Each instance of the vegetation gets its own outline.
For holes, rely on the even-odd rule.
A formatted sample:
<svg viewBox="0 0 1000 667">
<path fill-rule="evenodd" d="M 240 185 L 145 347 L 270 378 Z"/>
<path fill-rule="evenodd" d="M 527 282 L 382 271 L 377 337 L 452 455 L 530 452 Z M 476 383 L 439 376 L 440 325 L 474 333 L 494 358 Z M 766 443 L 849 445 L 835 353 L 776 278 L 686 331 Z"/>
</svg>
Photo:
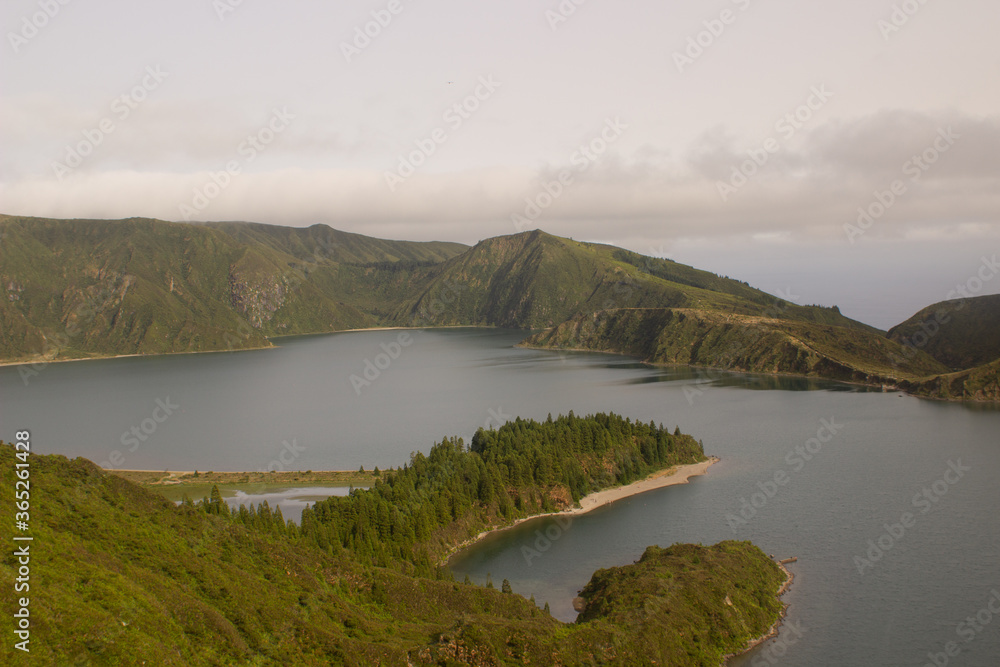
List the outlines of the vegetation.
<svg viewBox="0 0 1000 667">
<path fill-rule="evenodd" d="M 355 471 L 308 471 L 228 472 L 192 473 L 182 472 L 127 470 L 114 470 L 113 473 L 137 484 L 157 488 L 169 488 L 183 491 L 193 486 L 217 485 L 224 486 L 268 485 L 273 486 L 320 486 L 326 484 L 341 486 L 355 485 L 360 486 L 370 485 L 382 477 L 377 468 L 373 471 L 362 473 Z"/>
<path fill-rule="evenodd" d="M 611 246 L 578 242 L 535 231 L 484 240 L 471 248 L 459 244 L 386 241 L 337 231 L 319 224 L 305 229 L 246 223 L 182 224 L 136 218 L 118 221 L 54 220 L 0 216 L 0 281 L 6 298 L 0 298 L 0 362 L 36 362 L 104 356 L 243 349 L 270 346 L 274 337 L 380 326 L 495 326 L 549 330 L 528 340 L 530 346 L 623 352 L 656 363 L 707 366 L 728 370 L 805 375 L 863 383 L 915 388 L 915 393 L 945 397 L 989 396 L 989 368 L 975 373 L 968 391 L 945 374 L 989 363 L 1000 357 L 1000 297 L 983 297 L 934 305 L 897 327 L 889 335 L 843 316 L 837 307 L 798 306 L 737 281 L 663 259 L 651 258 Z"/>
<path fill-rule="evenodd" d="M 937 303 L 924 309 L 889 331 L 888 335 L 890 339 L 910 349 L 922 350 L 953 370 L 965 370 L 985 365 L 1000 359 L 1000 294 Z"/>
<path fill-rule="evenodd" d="M 1000 359 L 991 363 L 967 370 L 938 376 L 905 384 L 904 388 L 915 395 L 944 400 L 956 400 L 990 402 L 1000 402 Z"/>
<path fill-rule="evenodd" d="M 478 430 L 468 451 L 461 439 L 447 438 L 433 446 L 428 455 L 416 452 L 409 463 L 366 490 L 355 489 L 348 497 L 332 497 L 302 512 L 302 534 L 330 553 L 349 550 L 358 561 L 382 567 L 405 564 L 404 571 L 433 577 L 440 561 L 455 545 L 487 529 L 509 524 L 520 518 L 567 508 L 589 492 L 634 481 L 662 468 L 705 460 L 701 446 L 690 436 L 670 434 L 665 428 L 604 414 L 581 418 L 570 415 L 541 422 L 517 419 L 496 430 Z"/>
<path fill-rule="evenodd" d="M 477 325 L 534 328 L 554 326 L 576 315 L 617 307 L 684 307 L 757 315 L 767 312 L 776 299 L 743 283 L 665 260 L 649 258 L 608 246 L 580 243 L 536 231 L 486 240 L 471 248 L 458 244 L 387 241 L 341 232 L 319 225 L 304 229 L 246 223 L 182 224 L 135 218 L 121 221 L 61 220 L 0 216 L 0 279 L 6 298 L 0 300 L 0 359 L 8 362 L 268 347 L 272 337 L 379 326 Z M 783 317 L 867 330 L 833 309 L 805 308 L 779 301 Z"/>
<path fill-rule="evenodd" d="M 915 379 L 947 371 L 943 365 L 919 351 L 908 354 L 902 346 L 868 330 L 800 321 L 695 309 L 618 309 L 587 316 L 579 316 L 559 326 L 531 337 L 523 343 L 529 346 L 587 349 L 629 354 L 651 363 L 696 365 L 741 371 L 809 375 L 863 383 L 896 383 L 900 378 Z"/>
<path fill-rule="evenodd" d="M 269 665 L 553 665 L 710 664 L 745 645 L 746 638 L 763 633 L 778 617 L 776 566 L 750 543 L 650 549 L 637 565 L 599 572 L 583 592 L 589 606 L 576 624 L 561 624 L 504 581 L 499 590 L 455 582 L 446 570 L 433 568 L 433 578 L 413 575 L 430 564 L 418 554 L 434 552 L 434 539 L 461 538 L 456 515 L 504 522 L 502 507 L 510 502 L 509 516 L 530 513 L 532 505 L 571 503 L 565 493 L 641 476 L 645 468 L 702 457 L 692 438 L 605 414 L 587 418 L 565 417 L 540 423 L 520 421 L 499 430 L 478 432 L 470 452 L 448 438 L 368 490 L 319 504 L 299 528 L 263 503 L 231 512 L 216 489 L 199 503 L 174 504 L 85 460 L 31 455 L 31 618 L 33 658 L 46 664 Z M 6 487 L 14 487 L 14 448 L 1 445 L 0 464 Z M 10 553 L 1 560 L 4 577 L 13 580 L 19 562 Z M 3 495 L 0 510 L 13 516 L 13 494 Z M 12 662 L 14 649 L 9 641 L 0 650 L 0 661 Z M 465 477 L 479 473 L 478 484 Z"/>
<path fill-rule="evenodd" d="M 649 546 L 635 565 L 598 570 L 581 593 L 586 605 L 577 622 L 605 621 L 619 627 L 631 626 L 639 640 L 622 649 L 618 659 L 627 664 L 698 665 L 719 665 L 726 653 L 736 653 L 763 633 L 782 613 L 782 605 L 774 593 L 785 583 L 785 575 L 774 562 L 761 560 L 751 543 L 729 541 L 710 547 L 679 543 L 666 549 Z"/>
<path fill-rule="evenodd" d="M 0 299 L 0 360 L 33 361 L 119 355 L 245 349 L 270 345 L 269 336 L 323 332 L 380 325 L 380 290 L 360 288 L 357 278 L 366 274 L 365 262 L 405 261 L 410 272 L 419 272 L 423 262 L 437 263 L 467 249 L 460 244 L 381 241 L 320 226 L 299 229 L 241 223 L 194 225 L 135 218 L 119 221 L 46 219 L 0 216 L 0 280 L 4 298 Z M 341 281 L 342 273 L 354 278 Z M 391 294 L 392 305 L 400 298 Z"/>
</svg>

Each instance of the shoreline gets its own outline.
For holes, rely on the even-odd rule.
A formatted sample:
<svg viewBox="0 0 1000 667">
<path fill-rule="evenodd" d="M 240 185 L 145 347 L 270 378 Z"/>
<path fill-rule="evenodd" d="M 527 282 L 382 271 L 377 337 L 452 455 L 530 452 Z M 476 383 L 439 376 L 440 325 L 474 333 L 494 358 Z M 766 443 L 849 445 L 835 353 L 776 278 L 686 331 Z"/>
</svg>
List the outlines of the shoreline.
<svg viewBox="0 0 1000 667">
<path fill-rule="evenodd" d="M 748 371 L 711 366 L 680 363 L 652 362 L 626 352 L 581 348 L 569 348 L 529 345 L 518 343 L 514 347 L 524 349 L 558 353 L 563 352 L 602 354 L 631 358 L 651 368 L 688 368 L 697 370 L 712 371 L 736 375 L 740 374 L 795 378 L 810 380 L 819 380 L 869 389 L 876 394 L 878 389 L 883 393 L 898 393 L 902 396 L 948 403 L 964 403 L 980 405 L 993 405 L 1000 404 L 1000 399 L 981 399 L 931 396 L 912 392 L 900 386 L 899 382 L 913 382 L 909 380 L 896 379 L 894 383 L 873 383 L 833 378 L 820 375 L 808 375 L 785 372 Z M 943 375 L 923 377 L 917 380 L 927 380 L 943 376 Z"/>
<path fill-rule="evenodd" d="M 1000 403 L 1000 400 L 929 396 L 912 392 L 899 386 L 898 382 L 893 384 L 863 382 L 830 378 L 819 375 L 804 375 L 795 373 L 748 371 L 679 363 L 659 363 L 647 361 L 625 352 L 579 348 L 561 348 L 526 345 L 522 342 L 513 344 L 515 348 L 540 351 L 603 354 L 632 358 L 643 364 L 653 368 L 688 368 L 734 374 L 744 374 L 820 380 L 875 390 L 881 389 L 882 393 L 898 392 L 903 396 L 949 403 L 964 403 L 994 405 Z M 0 368 L 41 365 L 43 369 L 50 364 L 146 357 L 161 357 L 186 355 L 247 352 L 276 349 L 281 346 L 271 342 L 285 338 L 377 331 L 455 329 L 469 328 L 482 329 L 497 329 L 502 327 L 483 325 L 443 325 L 439 326 L 409 327 L 403 326 L 375 327 L 317 332 L 274 335 L 266 338 L 271 345 L 234 349 L 206 350 L 153 353 L 140 353 L 47 360 L 43 359 L 12 361 L 0 361 Z M 526 328 L 525 332 L 538 331 Z M 940 376 L 927 376 L 931 378 Z"/>
<path fill-rule="evenodd" d="M 722 660 L 721 667 L 726 667 L 732 659 L 743 656 L 760 646 L 770 639 L 777 637 L 786 617 L 789 605 L 783 603 L 781 611 L 777 620 L 768 630 L 765 634 L 750 640 L 744 648 L 738 652 L 724 655 Z M 782 562 L 776 562 L 777 565 L 786 576 L 785 580 L 777 591 L 776 595 L 779 599 L 786 594 L 794 581 L 795 575 L 788 570 Z"/>
<path fill-rule="evenodd" d="M 60 359 L 43 359 L 16 361 L 6 361 L 0 362 L 0 367 L 27 366 L 33 366 L 38 365 L 42 366 L 42 370 L 50 364 L 108 360 L 147 357 L 152 358 L 187 355 L 210 354 L 223 354 L 276 349 L 275 345 L 262 346 L 235 349 L 203 350 L 176 352 L 148 353 L 139 353 Z"/>
<path fill-rule="evenodd" d="M 404 326 L 376 327 L 288 334 L 282 334 L 265 337 L 270 345 L 231 349 L 204 350 L 146 353 L 138 353 L 59 359 L 41 359 L 14 361 L 0 361 L 0 368 L 15 366 L 31 366 L 40 365 L 44 368 L 50 364 L 146 357 L 150 358 L 187 355 L 232 353 L 278 349 L 280 346 L 272 341 L 288 338 L 320 336 L 359 332 L 403 330 L 407 331 L 468 328 L 477 329 L 497 329 L 502 327 L 482 325 L 443 325 L 439 326 L 410 327 Z"/>
<path fill-rule="evenodd" d="M 315 471 L 278 471 L 274 472 L 260 471 L 175 471 L 101 468 L 104 472 L 115 475 L 149 489 L 158 489 L 188 486 L 203 486 L 213 484 L 226 487 L 252 485 L 291 486 L 335 485 L 348 486 L 371 485 L 385 476 L 383 472 L 339 470 Z"/>
<path fill-rule="evenodd" d="M 439 566 L 446 566 L 458 554 L 490 535 L 511 529 L 524 523 L 538 519 L 567 516 L 578 516 L 626 498 L 632 497 L 646 492 L 680 484 L 687 484 L 692 477 L 706 474 L 709 467 L 720 461 L 719 457 L 711 456 L 707 460 L 696 463 L 670 467 L 628 485 L 604 489 L 587 495 L 580 499 L 578 507 L 572 507 L 564 510 L 520 518 L 510 524 L 483 531 L 474 537 L 470 538 L 451 548 L 439 562 Z"/>
</svg>

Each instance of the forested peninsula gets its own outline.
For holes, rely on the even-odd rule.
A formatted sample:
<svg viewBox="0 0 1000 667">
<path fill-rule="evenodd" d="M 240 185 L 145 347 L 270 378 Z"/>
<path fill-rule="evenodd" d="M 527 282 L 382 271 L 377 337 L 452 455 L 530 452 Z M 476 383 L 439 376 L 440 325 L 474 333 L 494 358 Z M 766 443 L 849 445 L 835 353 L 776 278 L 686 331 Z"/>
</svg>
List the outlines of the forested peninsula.
<svg viewBox="0 0 1000 667">
<path fill-rule="evenodd" d="M 469 444 L 447 437 L 366 489 L 324 501 L 305 511 L 299 526 L 265 504 L 230 510 L 219 494 L 177 505 L 84 459 L 30 454 L 33 520 L 32 601 L 33 652 L 41 659 L 60 664 L 272 665 L 633 665 L 640 664 L 713 665 L 767 631 L 779 618 L 783 607 L 775 594 L 786 578 L 776 563 L 748 542 L 650 547 L 637 563 L 596 573 L 582 594 L 587 611 L 574 623 L 563 624 L 505 584 L 499 590 L 456 581 L 439 560 L 454 546 L 485 529 L 503 526 L 525 517 L 570 507 L 590 492 L 631 482 L 667 467 L 706 460 L 701 445 L 689 435 L 607 413 L 581 417 L 570 414 L 541 422 L 517 419 L 496 430 L 479 430 Z M 0 456 L 5 481 L 14 486 L 15 451 L 4 444 Z M 3 559 L 4 576 L 15 577 L 16 558 Z M 4 510 L 14 511 L 12 495 L 1 500 Z"/>
</svg>

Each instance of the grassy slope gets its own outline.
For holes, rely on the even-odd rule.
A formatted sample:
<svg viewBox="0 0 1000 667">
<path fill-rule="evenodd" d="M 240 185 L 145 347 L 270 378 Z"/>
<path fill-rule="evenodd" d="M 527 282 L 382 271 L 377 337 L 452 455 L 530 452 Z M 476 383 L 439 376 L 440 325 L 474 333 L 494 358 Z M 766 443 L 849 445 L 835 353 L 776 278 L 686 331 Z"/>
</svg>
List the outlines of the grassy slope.
<svg viewBox="0 0 1000 667">
<path fill-rule="evenodd" d="M 715 664 L 723 653 L 741 648 L 747 637 L 763 633 L 777 617 L 775 565 L 752 544 L 728 542 L 712 547 L 682 547 L 648 552 L 639 565 L 601 572 L 587 588 L 593 606 L 579 623 L 562 625 L 520 596 L 465 584 L 408 577 L 390 570 L 361 566 L 343 553 L 335 557 L 277 526 L 256 529 L 187 507 L 178 507 L 123 479 L 103 472 L 87 460 L 31 455 L 31 586 L 32 658 L 47 664 L 170 665 L 322 665 L 335 664 L 580 665 L 594 657 L 609 665 L 647 664 L 654 655 L 664 664 L 687 665 Z M 13 488 L 14 452 L 10 445 L 0 445 L 0 466 L 6 488 Z M 13 580 L 18 561 L 9 553 L 0 561 L 5 579 Z M 5 642 L 0 651 L 1 662 L 14 665 L 12 642 Z M 4 494 L 0 508 L 8 517 L 14 512 L 12 494 Z M 637 580 L 647 588 L 641 596 L 629 585 Z"/>
<path fill-rule="evenodd" d="M 7 291 L 0 305 L 3 320 L 16 325 L 0 334 L 0 355 L 8 360 L 35 358 L 53 346 L 61 347 L 61 357 L 242 348 L 267 345 L 266 339 L 256 331 L 228 340 L 225 334 L 239 330 L 240 316 L 218 296 L 228 293 L 229 265 L 238 261 L 242 252 L 223 235 L 209 230 L 136 219 L 108 223 L 101 221 L 55 221 L 4 217 L 0 222 L 5 236 L 0 261 L 0 277 Z"/>
<path fill-rule="evenodd" d="M 341 288 L 340 273 L 362 276 L 365 262 L 404 263 L 416 270 L 455 255 L 466 247 L 458 244 L 381 241 L 317 226 L 304 229 L 239 224 L 189 225 L 142 219 L 117 221 L 53 220 L 0 216 L 3 244 L 0 248 L 0 281 L 6 298 L 0 300 L 0 358 L 7 360 L 33 360 L 58 354 L 61 358 L 250 348 L 269 345 L 267 336 L 358 328 L 379 325 L 379 302 L 371 290 L 358 289 L 359 279 Z M 402 298 L 389 286 L 385 297 L 394 305 Z"/>
<path fill-rule="evenodd" d="M 1000 358 L 1000 294 L 938 303 L 922 310 L 889 331 L 889 338 L 901 344 L 921 349 L 953 370 L 964 370 L 987 364 Z"/>
<path fill-rule="evenodd" d="M 697 365 L 753 372 L 811 375 L 856 382 L 890 382 L 897 378 L 916 378 L 943 372 L 943 366 L 926 355 L 919 354 L 907 359 L 899 345 L 866 330 L 791 320 L 723 313 L 698 309 L 625 309 L 578 317 L 555 328 L 528 338 L 526 345 L 574 349 L 587 349 L 630 354 L 652 363 Z"/>
</svg>

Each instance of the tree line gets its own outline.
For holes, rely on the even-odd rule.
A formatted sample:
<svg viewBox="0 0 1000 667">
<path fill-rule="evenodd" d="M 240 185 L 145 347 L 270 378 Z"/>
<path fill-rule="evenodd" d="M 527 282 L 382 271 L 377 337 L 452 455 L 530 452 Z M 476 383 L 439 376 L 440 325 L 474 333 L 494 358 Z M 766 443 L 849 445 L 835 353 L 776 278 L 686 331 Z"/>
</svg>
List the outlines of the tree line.
<svg viewBox="0 0 1000 667">
<path fill-rule="evenodd" d="M 370 489 L 355 489 L 347 496 L 329 498 L 303 510 L 301 525 L 285 522 L 278 507 L 272 511 L 266 502 L 231 512 L 216 489 L 197 506 L 204 510 L 267 532 L 282 532 L 311 542 L 334 555 L 346 551 L 360 562 L 381 567 L 394 567 L 419 576 L 443 576 L 438 562 L 448 549 L 482 530 L 511 523 L 516 519 L 567 508 L 586 495 L 602 489 L 627 484 L 670 466 L 705 460 L 702 446 L 691 437 L 654 424 L 602 413 L 579 418 L 572 413 L 543 421 L 516 419 L 496 429 L 478 429 L 468 447 L 462 438 L 445 438 L 433 445 L 428 454 L 414 453 L 408 464 L 389 472 Z"/>
</svg>

